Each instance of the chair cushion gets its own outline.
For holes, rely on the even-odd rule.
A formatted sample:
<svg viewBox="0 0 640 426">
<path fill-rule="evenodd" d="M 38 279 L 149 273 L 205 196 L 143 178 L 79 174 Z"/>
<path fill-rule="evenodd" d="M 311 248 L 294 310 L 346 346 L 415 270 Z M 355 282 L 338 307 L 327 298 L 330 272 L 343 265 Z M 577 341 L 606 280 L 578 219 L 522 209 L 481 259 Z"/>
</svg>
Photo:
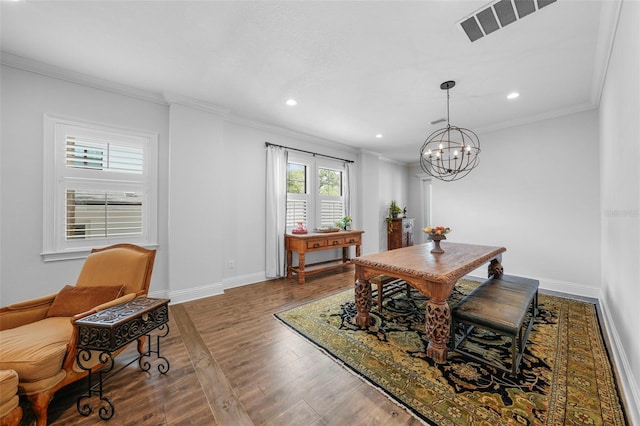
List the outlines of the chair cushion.
<svg viewBox="0 0 640 426">
<path fill-rule="evenodd" d="M 115 299 L 120 296 L 124 287 L 123 285 L 113 286 L 104 286 L 78 287 L 66 285 L 56 296 L 47 313 L 47 317 L 70 317 L 87 311 L 97 306 Z"/>
<path fill-rule="evenodd" d="M 17 394 L 18 390 L 18 374 L 13 370 L 0 370 L 0 407 L 9 402 L 12 401 Z M 14 407 L 10 407 L 7 412 L 11 410 Z M 3 410 L 0 408 L 0 416 Z"/>
<path fill-rule="evenodd" d="M 10 329 L 0 331 L 0 370 L 15 370 L 18 374 L 20 382 L 33 382 L 54 376 L 60 372 L 73 331 L 73 326 L 69 317 L 51 317 L 33 323 Z"/>
</svg>

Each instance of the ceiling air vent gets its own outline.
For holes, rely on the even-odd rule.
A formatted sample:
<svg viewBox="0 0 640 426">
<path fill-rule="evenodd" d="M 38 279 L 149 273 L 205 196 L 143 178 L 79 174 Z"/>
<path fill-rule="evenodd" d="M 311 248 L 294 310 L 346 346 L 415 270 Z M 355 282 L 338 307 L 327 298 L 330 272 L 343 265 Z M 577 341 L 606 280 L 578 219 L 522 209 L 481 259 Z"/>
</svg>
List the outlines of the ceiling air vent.
<svg viewBox="0 0 640 426">
<path fill-rule="evenodd" d="M 557 0 L 499 0 L 492 3 L 459 22 L 459 24 L 472 42 L 528 15 L 556 1 Z"/>
</svg>

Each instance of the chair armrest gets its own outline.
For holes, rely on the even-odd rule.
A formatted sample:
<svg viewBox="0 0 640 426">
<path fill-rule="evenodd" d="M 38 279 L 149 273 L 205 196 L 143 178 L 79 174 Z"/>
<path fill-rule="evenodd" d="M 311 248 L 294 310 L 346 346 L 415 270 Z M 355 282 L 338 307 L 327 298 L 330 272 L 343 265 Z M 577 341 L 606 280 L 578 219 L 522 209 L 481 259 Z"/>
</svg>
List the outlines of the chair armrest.
<svg viewBox="0 0 640 426">
<path fill-rule="evenodd" d="M 50 295 L 21 302 L 6 306 L 0 309 L 0 330 L 10 329 L 44 319 L 57 294 Z"/>
<path fill-rule="evenodd" d="M 72 324 L 76 320 L 80 319 L 92 314 L 96 313 L 114 306 L 128 302 L 134 299 L 138 295 L 135 293 L 130 293 L 113 300 L 99 305 L 85 312 L 75 315 L 72 319 Z"/>
</svg>

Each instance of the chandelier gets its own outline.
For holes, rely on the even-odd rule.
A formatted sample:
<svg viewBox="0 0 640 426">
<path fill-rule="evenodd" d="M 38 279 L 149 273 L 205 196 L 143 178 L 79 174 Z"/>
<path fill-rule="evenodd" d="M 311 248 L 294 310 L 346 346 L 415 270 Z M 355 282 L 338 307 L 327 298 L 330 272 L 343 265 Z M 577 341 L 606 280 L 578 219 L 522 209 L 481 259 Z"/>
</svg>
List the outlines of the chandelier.
<svg viewBox="0 0 640 426">
<path fill-rule="evenodd" d="M 423 171 L 434 178 L 444 181 L 454 181 L 462 178 L 477 166 L 479 161 L 480 146 L 478 137 L 473 131 L 449 125 L 449 90 L 455 86 L 455 81 L 446 81 L 441 84 L 440 88 L 447 91 L 447 127 L 431 133 L 422 146 L 420 154 L 420 164 Z"/>
</svg>

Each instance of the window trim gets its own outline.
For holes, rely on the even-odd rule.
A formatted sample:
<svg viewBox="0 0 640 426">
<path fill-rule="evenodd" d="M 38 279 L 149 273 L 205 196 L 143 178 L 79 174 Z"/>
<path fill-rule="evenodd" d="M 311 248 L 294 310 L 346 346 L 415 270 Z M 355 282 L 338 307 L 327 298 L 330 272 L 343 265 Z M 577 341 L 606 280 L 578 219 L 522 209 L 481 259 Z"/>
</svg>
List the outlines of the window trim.
<svg viewBox="0 0 640 426">
<path fill-rule="evenodd" d="M 41 255 L 44 262 L 81 258 L 86 257 L 92 248 L 127 242 L 149 248 L 158 247 L 158 133 L 142 131 L 82 120 L 67 118 L 45 113 L 44 117 L 43 184 L 43 250 Z M 143 210 L 143 234 L 139 237 L 113 237 L 85 240 L 86 244 L 76 243 L 71 244 L 65 241 L 64 201 L 67 184 L 82 181 L 75 177 L 77 171 L 60 174 L 60 168 L 66 168 L 64 157 L 59 155 L 60 148 L 64 152 L 66 140 L 61 140 L 59 130 L 65 126 L 77 127 L 90 132 L 107 133 L 121 135 L 125 138 L 143 140 L 145 154 L 142 178 L 132 178 L 132 176 L 124 176 L 110 182 L 110 174 L 99 180 L 93 179 L 92 185 L 96 187 L 104 186 L 105 190 L 136 185 L 144 195 Z M 88 174 L 83 179 L 87 182 L 92 180 Z"/>
</svg>

